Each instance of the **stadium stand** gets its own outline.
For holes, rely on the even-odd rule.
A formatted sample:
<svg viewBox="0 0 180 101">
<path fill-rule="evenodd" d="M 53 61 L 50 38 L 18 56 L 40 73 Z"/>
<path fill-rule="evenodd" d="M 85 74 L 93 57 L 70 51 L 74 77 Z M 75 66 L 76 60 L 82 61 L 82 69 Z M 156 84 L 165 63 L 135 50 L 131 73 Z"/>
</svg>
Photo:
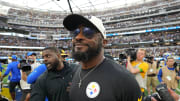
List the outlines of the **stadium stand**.
<svg viewBox="0 0 180 101">
<path fill-rule="evenodd" d="M 107 49 L 117 48 L 124 48 L 133 47 L 156 47 L 157 43 L 160 47 L 167 46 L 174 46 L 179 45 L 179 26 L 180 22 L 178 20 L 180 19 L 179 14 L 180 16 L 180 2 L 177 0 L 168 1 L 164 0 L 158 1 L 153 1 L 149 3 L 123 8 L 115 9 L 107 11 L 96 12 L 92 12 L 92 14 L 97 16 L 103 20 L 107 30 L 108 40 L 109 46 L 108 44 Z M 72 47 L 69 39 L 71 39 L 67 31 L 63 28 L 62 23 L 63 18 L 68 14 L 59 14 L 51 12 L 44 12 L 26 9 L 9 8 L 6 18 L 8 18 L 8 22 L 0 25 L 5 27 L 3 28 L 8 30 L 16 29 L 16 30 L 20 29 L 24 31 L 29 33 L 27 36 L 21 37 L 15 34 L 13 35 L 12 30 L 10 35 L 1 35 L 0 42 L 0 46 L 6 46 L 39 47 L 54 46 L 59 47 L 64 46 L 62 47 L 68 50 Z M 163 45 L 159 45 L 160 41 L 164 41 Z M 85 13 L 84 15 L 89 15 Z"/>
</svg>

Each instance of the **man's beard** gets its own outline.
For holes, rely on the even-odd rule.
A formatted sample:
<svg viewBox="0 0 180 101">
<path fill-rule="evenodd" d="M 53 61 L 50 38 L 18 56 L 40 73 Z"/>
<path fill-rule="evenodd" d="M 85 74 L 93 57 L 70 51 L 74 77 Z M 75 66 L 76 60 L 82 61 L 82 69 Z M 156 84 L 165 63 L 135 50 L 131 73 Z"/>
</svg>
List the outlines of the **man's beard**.
<svg viewBox="0 0 180 101">
<path fill-rule="evenodd" d="M 57 69 L 60 65 L 60 63 L 58 59 L 51 65 L 53 67 L 48 70 L 49 71 L 57 71 Z"/>
<path fill-rule="evenodd" d="M 98 46 L 96 48 L 92 47 L 90 47 L 87 43 L 86 45 L 88 46 L 88 50 L 84 52 L 79 52 L 81 51 L 75 52 L 75 49 L 73 45 L 72 57 L 76 60 L 79 61 L 86 62 L 92 59 L 96 56 L 100 54 L 98 53 L 100 53 L 102 49 L 102 45 L 99 39 Z"/>
</svg>

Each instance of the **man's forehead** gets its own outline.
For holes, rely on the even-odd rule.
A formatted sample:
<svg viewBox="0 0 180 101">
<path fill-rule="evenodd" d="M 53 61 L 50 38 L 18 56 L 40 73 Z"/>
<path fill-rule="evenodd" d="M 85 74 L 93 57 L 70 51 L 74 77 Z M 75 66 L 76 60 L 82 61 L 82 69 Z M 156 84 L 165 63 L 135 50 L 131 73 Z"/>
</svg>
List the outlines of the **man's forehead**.
<svg viewBox="0 0 180 101">
<path fill-rule="evenodd" d="M 77 27 L 79 28 L 86 27 L 90 28 L 94 30 L 98 30 L 93 26 L 91 25 L 86 25 L 82 24 Z"/>
<path fill-rule="evenodd" d="M 137 53 L 146 53 L 144 51 L 138 50 Z"/>
<path fill-rule="evenodd" d="M 172 58 L 168 59 L 166 60 L 168 61 L 174 61 L 174 59 Z"/>
<path fill-rule="evenodd" d="M 31 55 L 29 56 L 37 56 L 33 54 Z"/>
<path fill-rule="evenodd" d="M 136 52 L 141 53 L 145 53 L 145 51 L 143 50 L 139 50 Z"/>
<path fill-rule="evenodd" d="M 43 52 L 42 50 L 42 55 L 47 55 L 58 54 L 53 51 L 49 50 L 44 50 Z"/>
<path fill-rule="evenodd" d="M 49 50 L 44 50 L 43 49 L 42 54 L 46 54 L 55 53 Z"/>
</svg>

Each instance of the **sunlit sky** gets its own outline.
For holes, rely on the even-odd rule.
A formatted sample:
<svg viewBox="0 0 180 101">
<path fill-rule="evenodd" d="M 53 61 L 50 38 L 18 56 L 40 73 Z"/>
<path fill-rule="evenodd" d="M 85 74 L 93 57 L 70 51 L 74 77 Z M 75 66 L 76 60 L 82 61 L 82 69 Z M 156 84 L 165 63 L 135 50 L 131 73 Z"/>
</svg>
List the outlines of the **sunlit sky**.
<svg viewBox="0 0 180 101">
<path fill-rule="evenodd" d="M 135 5 L 141 3 L 152 1 L 153 0 L 70 0 L 71 8 L 72 6 L 73 11 L 78 12 L 96 11 L 102 10 L 106 10 L 114 8 L 119 8 L 124 6 L 128 6 Z M 50 10 L 57 11 L 70 12 L 68 2 L 67 0 L 58 0 L 60 1 L 54 0 L 0 0 L 0 4 L 3 5 L 5 4 L 10 5 L 21 7 L 30 8 L 41 10 Z"/>
</svg>

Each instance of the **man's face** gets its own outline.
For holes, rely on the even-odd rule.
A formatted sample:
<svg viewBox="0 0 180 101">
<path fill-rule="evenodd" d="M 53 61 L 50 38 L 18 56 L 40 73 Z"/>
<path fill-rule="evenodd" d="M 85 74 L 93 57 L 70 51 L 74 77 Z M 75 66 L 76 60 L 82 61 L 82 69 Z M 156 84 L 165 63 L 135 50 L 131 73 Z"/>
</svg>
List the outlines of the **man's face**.
<svg viewBox="0 0 180 101">
<path fill-rule="evenodd" d="M 98 55 L 100 52 L 102 48 L 102 39 L 100 39 L 101 35 L 100 37 L 100 33 L 91 33 L 92 36 L 90 37 L 85 36 L 84 33 L 86 33 L 87 30 L 83 29 L 85 28 L 81 26 L 79 29 L 80 32 L 75 34 L 77 35 L 75 36 L 74 37 L 72 41 L 73 45 L 73 49 L 72 53 L 73 57 L 74 58 L 78 61 L 84 61 L 84 62 L 89 60 Z"/>
<path fill-rule="evenodd" d="M 138 50 L 137 53 L 137 60 L 143 60 L 143 59 L 145 56 L 145 51 L 141 50 Z"/>
<path fill-rule="evenodd" d="M 35 62 L 36 58 L 36 56 L 34 55 L 29 55 L 31 56 L 27 56 L 27 60 L 29 60 L 27 62 L 31 64 L 33 64 Z"/>
<path fill-rule="evenodd" d="M 42 56 L 44 60 L 44 64 L 45 64 L 48 70 L 50 70 L 55 71 L 58 66 L 60 66 L 60 60 L 58 54 L 56 54 L 56 53 L 49 50 L 45 50 L 42 52 Z"/>
<path fill-rule="evenodd" d="M 167 66 L 169 67 L 173 67 L 175 62 L 174 59 L 168 59 L 167 62 Z"/>
<path fill-rule="evenodd" d="M 29 59 L 31 59 L 36 60 L 36 56 L 35 55 L 31 55 L 31 56 L 26 57 Z"/>
</svg>

